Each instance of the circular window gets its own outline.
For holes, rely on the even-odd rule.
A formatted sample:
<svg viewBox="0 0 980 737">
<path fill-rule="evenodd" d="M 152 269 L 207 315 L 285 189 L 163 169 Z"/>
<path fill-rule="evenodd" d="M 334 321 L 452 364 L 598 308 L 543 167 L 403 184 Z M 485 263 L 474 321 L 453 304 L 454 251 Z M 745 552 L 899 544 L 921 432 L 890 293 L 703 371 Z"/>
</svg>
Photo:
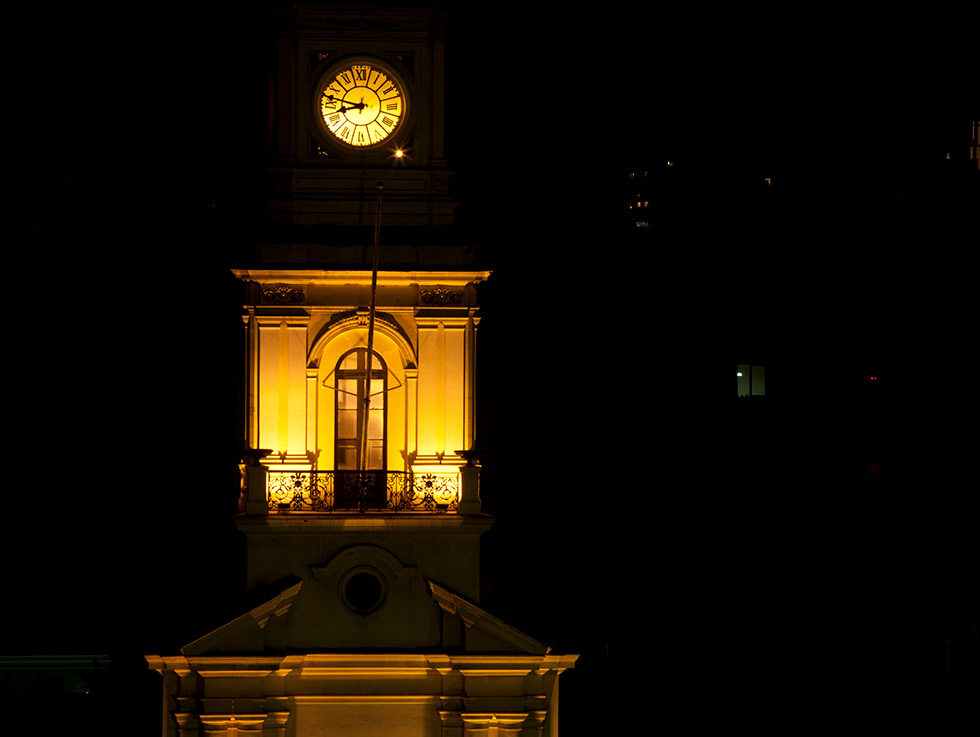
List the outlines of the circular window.
<svg viewBox="0 0 980 737">
<path fill-rule="evenodd" d="M 363 614 L 369 613 L 377 609 L 383 604 L 386 594 L 386 585 L 382 574 L 375 569 L 368 567 L 358 567 L 348 572 L 340 581 L 340 595 L 345 605 L 353 611 Z"/>
</svg>

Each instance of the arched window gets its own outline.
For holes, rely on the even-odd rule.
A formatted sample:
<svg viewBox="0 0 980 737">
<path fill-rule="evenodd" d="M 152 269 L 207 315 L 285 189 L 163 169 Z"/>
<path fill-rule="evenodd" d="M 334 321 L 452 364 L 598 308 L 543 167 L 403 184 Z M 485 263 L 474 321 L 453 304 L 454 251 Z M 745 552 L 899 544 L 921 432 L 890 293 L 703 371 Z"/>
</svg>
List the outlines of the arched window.
<svg viewBox="0 0 980 737">
<path fill-rule="evenodd" d="M 386 413 L 387 367 L 378 352 L 373 352 L 369 378 L 367 363 L 368 353 L 366 348 L 356 348 L 342 355 L 336 367 L 336 409 L 335 462 L 337 470 L 361 470 L 362 455 L 364 459 L 363 469 L 384 470 L 386 463 Z"/>
</svg>

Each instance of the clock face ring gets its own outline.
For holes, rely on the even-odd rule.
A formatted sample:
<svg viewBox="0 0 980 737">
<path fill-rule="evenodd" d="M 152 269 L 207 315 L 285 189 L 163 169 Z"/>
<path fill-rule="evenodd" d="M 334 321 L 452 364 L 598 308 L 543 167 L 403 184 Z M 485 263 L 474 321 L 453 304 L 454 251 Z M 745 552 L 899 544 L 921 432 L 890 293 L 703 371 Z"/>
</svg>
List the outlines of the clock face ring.
<svg viewBox="0 0 980 737">
<path fill-rule="evenodd" d="M 384 143 L 399 130 L 405 119 L 407 111 L 407 94 L 400 78 L 391 68 L 378 61 L 364 59 L 340 63 L 329 69 L 322 77 L 316 91 L 317 114 L 327 133 L 337 142 L 347 147 L 358 149 L 375 147 Z"/>
</svg>

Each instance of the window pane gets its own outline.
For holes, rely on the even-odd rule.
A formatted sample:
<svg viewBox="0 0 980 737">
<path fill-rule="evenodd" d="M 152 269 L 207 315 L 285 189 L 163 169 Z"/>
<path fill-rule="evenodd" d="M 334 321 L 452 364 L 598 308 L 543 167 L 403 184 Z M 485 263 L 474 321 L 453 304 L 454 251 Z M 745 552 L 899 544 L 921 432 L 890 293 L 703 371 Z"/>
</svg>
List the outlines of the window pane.
<svg viewBox="0 0 980 737">
<path fill-rule="evenodd" d="M 749 394 L 750 380 L 750 367 L 746 364 L 737 364 L 737 392 L 739 397 L 748 396 Z"/>
<path fill-rule="evenodd" d="M 357 391 L 359 382 L 355 379 L 343 379 L 338 381 L 337 404 L 339 410 L 356 409 L 358 402 Z"/>
<path fill-rule="evenodd" d="M 383 456 L 383 440 L 370 440 L 368 444 L 368 455 L 367 468 L 374 469 L 384 469 Z"/>
<path fill-rule="evenodd" d="M 338 445 L 336 459 L 336 468 L 343 470 L 356 470 L 357 466 L 356 459 L 356 448 L 344 445 Z"/>
<path fill-rule="evenodd" d="M 370 440 L 383 438 L 384 428 L 384 413 L 383 409 L 372 409 L 369 413 L 369 422 L 368 437 Z"/>
<path fill-rule="evenodd" d="M 337 414 L 337 431 L 339 439 L 351 439 L 357 437 L 357 412 L 355 408 L 348 410 L 339 410 Z"/>
</svg>

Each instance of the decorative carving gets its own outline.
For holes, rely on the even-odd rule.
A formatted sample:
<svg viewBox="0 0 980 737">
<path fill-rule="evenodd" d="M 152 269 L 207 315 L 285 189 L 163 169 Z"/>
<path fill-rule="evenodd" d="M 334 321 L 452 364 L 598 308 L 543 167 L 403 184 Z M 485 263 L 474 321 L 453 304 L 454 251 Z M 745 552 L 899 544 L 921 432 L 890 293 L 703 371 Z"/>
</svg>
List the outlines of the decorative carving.
<svg viewBox="0 0 980 737">
<path fill-rule="evenodd" d="M 370 321 L 369 310 L 360 309 L 355 312 L 349 312 L 336 315 L 331 318 L 329 326 L 332 328 L 347 322 L 355 322 L 358 327 L 367 327 Z M 391 331 L 398 333 L 407 338 L 404 334 L 403 330 L 393 318 L 385 313 L 379 312 L 375 312 L 375 326 L 383 325 Z"/>
<path fill-rule="evenodd" d="M 395 512 L 404 511 L 434 513 L 459 512 L 460 490 L 458 471 L 420 473 L 387 471 L 316 471 L 272 472 L 268 474 L 267 497 L 269 512 L 286 515 L 291 512 Z"/>
<path fill-rule="evenodd" d="M 262 292 L 262 298 L 265 303 L 282 304 L 300 304 L 305 302 L 305 293 L 303 289 L 286 285 L 278 285 L 264 288 Z"/>
<path fill-rule="evenodd" d="M 463 305 L 463 289 L 452 289 L 448 287 L 439 286 L 431 288 L 422 288 L 420 299 L 422 304 L 427 305 L 445 306 L 448 305 Z"/>
</svg>

